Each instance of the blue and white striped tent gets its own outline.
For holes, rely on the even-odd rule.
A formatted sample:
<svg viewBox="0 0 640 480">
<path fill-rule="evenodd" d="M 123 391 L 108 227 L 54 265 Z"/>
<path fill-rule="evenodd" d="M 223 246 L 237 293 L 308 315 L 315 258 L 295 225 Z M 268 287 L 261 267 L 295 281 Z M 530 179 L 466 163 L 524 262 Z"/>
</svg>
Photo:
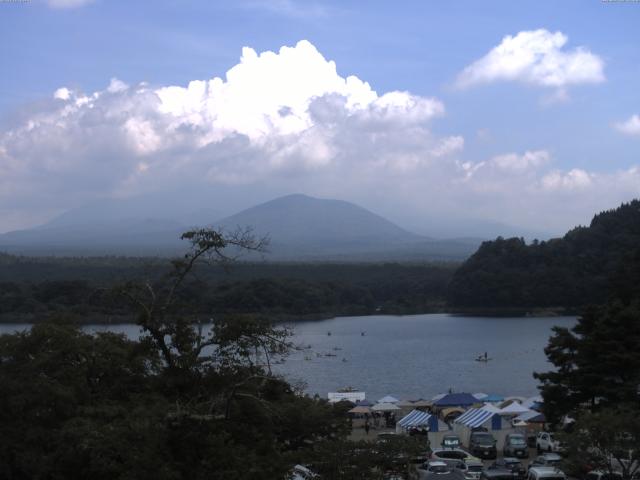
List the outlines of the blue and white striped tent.
<svg viewBox="0 0 640 480">
<path fill-rule="evenodd" d="M 502 419 L 498 413 L 481 409 L 471 408 L 454 420 L 454 423 L 462 425 L 471 428 L 476 428 L 484 425 L 489 421 L 491 421 L 490 429 L 495 430 L 500 430 L 502 427 Z"/>
<path fill-rule="evenodd" d="M 398 421 L 397 424 L 401 427 L 406 430 L 417 427 L 428 427 L 429 431 L 434 432 L 439 431 L 439 424 L 437 416 L 418 410 L 414 410 Z"/>
</svg>

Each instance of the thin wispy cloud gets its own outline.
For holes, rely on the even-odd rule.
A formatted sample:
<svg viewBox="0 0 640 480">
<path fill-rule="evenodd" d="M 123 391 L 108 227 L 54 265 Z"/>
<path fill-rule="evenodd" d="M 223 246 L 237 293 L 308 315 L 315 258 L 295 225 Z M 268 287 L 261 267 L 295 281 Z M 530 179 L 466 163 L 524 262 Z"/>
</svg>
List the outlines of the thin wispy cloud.
<svg viewBox="0 0 640 480">
<path fill-rule="evenodd" d="M 57 9 L 71 9 L 76 8 L 83 7 L 92 3 L 96 0 L 46 0 L 47 5 L 52 8 Z"/>
<path fill-rule="evenodd" d="M 243 4 L 245 8 L 257 9 L 284 16 L 296 18 L 319 18 L 326 17 L 330 14 L 330 9 L 324 5 L 310 1 L 306 2 L 290 0 L 252 0 Z"/>
</svg>

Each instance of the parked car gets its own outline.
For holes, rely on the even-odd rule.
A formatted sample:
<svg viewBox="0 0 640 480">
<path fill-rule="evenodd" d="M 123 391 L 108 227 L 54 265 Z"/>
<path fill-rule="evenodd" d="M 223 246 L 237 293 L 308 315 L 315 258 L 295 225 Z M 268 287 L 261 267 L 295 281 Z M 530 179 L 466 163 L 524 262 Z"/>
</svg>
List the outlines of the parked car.
<svg viewBox="0 0 640 480">
<path fill-rule="evenodd" d="M 479 480 L 482 473 L 484 469 L 484 466 L 481 460 L 469 459 L 465 461 L 460 461 L 454 466 L 455 470 L 459 472 L 463 475 L 465 480 Z"/>
<path fill-rule="evenodd" d="M 559 452 L 565 450 L 561 444 L 558 440 L 554 439 L 554 434 L 550 432 L 539 432 L 536 438 L 536 447 L 539 453 L 544 451 L 549 452 Z"/>
<path fill-rule="evenodd" d="M 584 480 L 622 480 L 622 474 L 618 472 L 614 472 L 610 473 L 597 470 L 593 470 L 584 475 Z"/>
<path fill-rule="evenodd" d="M 513 476 L 520 479 L 524 479 L 526 476 L 526 470 L 520 460 L 516 458 L 510 457 L 503 457 L 505 458 L 498 459 L 488 468 L 495 471 L 495 469 L 502 470 L 508 470 L 512 472 Z"/>
<path fill-rule="evenodd" d="M 463 480 L 461 474 L 455 470 L 456 469 L 447 463 L 440 461 L 430 461 L 425 463 L 416 470 L 417 478 L 421 480 Z"/>
<path fill-rule="evenodd" d="M 470 437 L 469 444 L 469 450 L 473 456 L 474 455 L 484 459 L 495 459 L 497 456 L 496 441 L 490 433 L 486 432 L 473 432 Z"/>
<path fill-rule="evenodd" d="M 513 475 L 511 471 L 504 469 L 490 469 L 482 472 L 480 480 L 513 480 Z"/>
<path fill-rule="evenodd" d="M 442 448 L 449 448 L 451 449 L 460 448 L 461 444 L 460 438 L 456 435 L 451 434 L 447 435 L 444 435 L 441 444 Z"/>
<path fill-rule="evenodd" d="M 551 452 L 552 453 L 545 453 L 534 458 L 530 464 L 529 469 L 533 467 L 556 467 L 562 462 L 562 458 L 559 454 Z"/>
<path fill-rule="evenodd" d="M 431 455 L 431 460 L 435 461 L 437 460 L 442 461 L 446 463 L 451 466 L 455 466 L 456 463 L 460 461 L 464 461 L 465 463 L 471 461 L 480 461 L 480 459 L 472 455 L 468 452 L 459 448 L 455 449 L 445 449 L 441 448 L 433 451 Z"/>
<path fill-rule="evenodd" d="M 503 454 L 505 457 L 528 458 L 529 452 L 525 437 L 524 435 L 517 433 L 511 433 L 506 435 L 504 443 Z"/>
<path fill-rule="evenodd" d="M 318 475 L 313 472 L 305 466 L 299 464 L 294 466 L 289 476 L 289 480 L 309 480 L 318 478 Z"/>
<path fill-rule="evenodd" d="M 527 480 L 567 480 L 566 475 L 560 470 L 554 467 L 546 466 L 535 466 L 530 468 L 527 475 Z"/>
<path fill-rule="evenodd" d="M 425 463 L 421 468 L 427 472 L 435 474 L 446 474 L 452 471 L 452 467 L 445 462 L 441 461 L 430 461 Z"/>
</svg>

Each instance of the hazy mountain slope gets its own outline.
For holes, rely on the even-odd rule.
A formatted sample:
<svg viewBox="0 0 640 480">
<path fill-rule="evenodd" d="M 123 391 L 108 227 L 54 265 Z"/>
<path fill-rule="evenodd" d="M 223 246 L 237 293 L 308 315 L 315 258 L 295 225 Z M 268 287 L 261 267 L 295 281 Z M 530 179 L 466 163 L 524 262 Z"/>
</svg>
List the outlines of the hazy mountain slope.
<svg viewBox="0 0 640 480">
<path fill-rule="evenodd" d="M 0 249 L 13 253 L 67 255 L 117 254 L 122 255 L 171 255 L 180 252 L 185 246 L 179 239 L 180 234 L 193 226 L 210 224 L 230 230 L 240 227 L 252 226 L 258 236 L 268 235 L 271 240 L 268 253 L 263 257 L 269 260 L 356 261 L 419 261 L 427 259 L 448 260 L 460 260 L 471 254 L 479 244 L 480 240 L 435 240 L 409 232 L 384 218 L 352 203 L 338 200 L 322 199 L 297 194 L 278 198 L 252 207 L 215 222 L 210 213 L 201 209 L 181 219 L 178 208 L 167 212 L 167 218 L 148 201 L 138 204 L 132 200 L 96 203 L 64 214 L 45 225 L 29 230 L 10 232 L 0 236 Z M 199 217 L 204 221 L 194 222 Z"/>
<path fill-rule="evenodd" d="M 258 235 L 269 234 L 273 244 L 286 245 L 293 247 L 305 245 L 327 249 L 347 247 L 370 248 L 403 244 L 424 240 L 424 237 L 408 232 L 387 220 L 361 207 L 345 201 L 314 198 L 297 194 L 278 198 L 245 210 L 215 223 L 229 229 L 239 226 L 252 225 Z"/>
</svg>

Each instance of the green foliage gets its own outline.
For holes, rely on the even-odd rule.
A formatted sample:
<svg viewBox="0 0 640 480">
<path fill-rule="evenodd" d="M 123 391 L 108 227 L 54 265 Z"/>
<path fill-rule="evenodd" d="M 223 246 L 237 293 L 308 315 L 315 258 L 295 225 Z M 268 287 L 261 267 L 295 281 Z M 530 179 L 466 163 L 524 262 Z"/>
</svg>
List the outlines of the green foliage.
<svg viewBox="0 0 640 480">
<path fill-rule="evenodd" d="M 404 475 L 413 468 L 411 461 L 414 457 L 424 456 L 427 450 L 425 441 L 414 437 L 404 436 L 398 436 L 398 438 L 372 443 L 364 441 L 355 442 L 351 441 L 320 442 L 314 452 L 315 458 L 312 462 L 313 467 L 325 480 L 370 480 L 383 479 L 385 473 L 392 472 L 400 473 Z"/>
<path fill-rule="evenodd" d="M 192 248 L 166 275 L 154 282 L 128 282 L 114 291 L 122 299 L 127 299 L 136 314 L 143 333 L 138 341 L 127 340 L 124 336 L 107 333 L 90 335 L 71 325 L 43 323 L 26 332 L 0 336 L 0 384 L 4 389 L 0 401 L 0 477 L 15 479 L 58 479 L 79 478 L 102 479 L 224 479 L 283 478 L 295 459 L 312 454 L 312 446 L 320 441 L 341 440 L 348 433 L 345 412 L 322 401 L 305 397 L 270 371 L 270 359 L 288 353 L 287 331 L 254 317 L 217 318 L 206 322 L 199 319 L 196 308 L 179 295 L 185 280 L 201 260 L 224 262 L 229 260 L 219 246 L 237 243 L 238 248 L 259 248 L 261 244 L 249 236 L 219 238 L 203 230 L 184 237 L 192 241 Z"/>
<path fill-rule="evenodd" d="M 186 278 L 176 299 L 204 317 L 230 313 L 267 315 L 274 319 L 287 319 L 329 317 L 336 315 L 363 315 L 377 312 L 395 314 L 443 311 L 447 285 L 456 265 L 348 264 L 247 264 L 234 262 L 233 269 L 227 271 L 208 264 L 199 265 L 197 278 Z M 140 284 L 148 282 L 156 288 L 172 270 L 151 262 L 147 264 L 138 259 L 49 259 L 31 259 L 12 257 L 13 261 L 0 270 L 0 322 L 33 322 L 57 315 L 73 316 L 82 323 L 105 323 L 134 321 L 120 299 L 109 295 L 109 287 L 129 281 Z"/>
<path fill-rule="evenodd" d="M 556 367 L 554 371 L 534 374 L 541 382 L 541 391 L 544 398 L 545 413 L 552 422 L 556 422 L 566 414 L 577 416 L 584 407 L 594 410 L 637 401 L 640 382 L 640 303 L 632 303 L 625 305 L 618 300 L 602 307 L 589 308 L 572 329 L 556 327 L 545 351 L 551 363 Z"/>
<path fill-rule="evenodd" d="M 593 469 L 608 473 L 619 472 L 624 480 L 630 480 L 636 473 L 640 472 L 640 424 L 640 409 L 635 405 L 631 406 L 611 407 L 594 412 L 584 412 L 573 426 L 571 432 L 561 436 L 566 446 L 565 468 L 570 472 L 583 473 L 585 469 Z"/>
<path fill-rule="evenodd" d="M 635 200 L 614 210 L 600 213 L 594 217 L 589 227 L 577 227 L 566 234 L 563 238 L 529 244 L 520 238 L 502 239 L 483 243 L 477 252 L 456 271 L 449 288 L 449 302 L 453 307 L 480 308 L 548 308 L 561 307 L 571 310 L 579 309 L 589 304 L 602 304 L 611 296 L 611 287 L 623 283 L 628 290 L 627 298 L 640 291 L 639 282 L 632 283 L 627 275 L 634 275 L 637 281 L 639 269 L 629 269 L 629 261 L 640 266 L 640 200 Z"/>
</svg>

